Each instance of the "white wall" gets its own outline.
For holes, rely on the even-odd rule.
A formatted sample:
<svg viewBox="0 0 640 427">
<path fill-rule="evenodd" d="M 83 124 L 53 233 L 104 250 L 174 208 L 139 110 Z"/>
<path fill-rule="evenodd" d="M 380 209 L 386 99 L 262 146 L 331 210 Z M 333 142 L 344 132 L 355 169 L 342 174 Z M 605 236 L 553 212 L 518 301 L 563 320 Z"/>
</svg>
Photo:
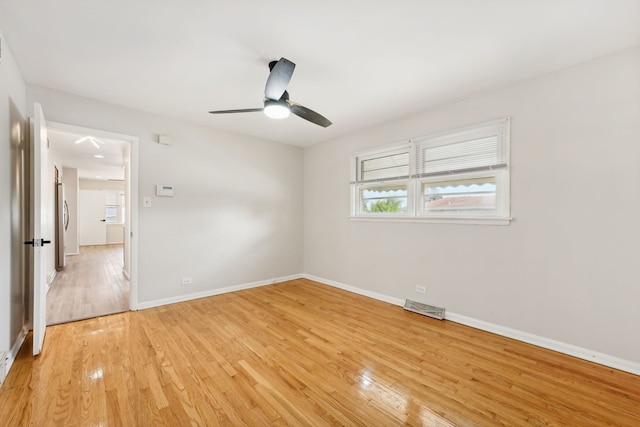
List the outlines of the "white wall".
<svg viewBox="0 0 640 427">
<path fill-rule="evenodd" d="M 425 285 L 428 291 L 423 301 L 446 307 L 449 312 L 622 359 L 640 367 L 640 292 L 638 269 L 640 249 L 640 48 L 623 52 L 510 87 L 477 96 L 305 149 L 305 223 L 304 270 L 307 274 L 393 298 L 421 300 L 414 286 Z M 506 116 L 512 116 L 511 141 L 511 199 L 513 222 L 508 226 L 368 222 L 349 221 L 349 181 L 351 151 Z"/>
<path fill-rule="evenodd" d="M 106 241 L 107 244 L 120 244 L 124 243 L 124 224 L 107 224 L 106 231 L 107 232 Z"/>
<path fill-rule="evenodd" d="M 125 190 L 125 183 L 122 181 L 110 181 L 81 178 L 79 181 L 79 189 L 90 190 L 94 190 L 101 191 L 103 190 L 116 191 L 122 194 Z"/>
<path fill-rule="evenodd" d="M 79 223 L 78 238 L 80 246 L 93 245 L 102 245 L 110 243 L 123 243 L 123 226 L 124 218 L 118 213 L 120 224 L 109 224 L 100 221 L 105 218 L 106 209 L 107 193 L 125 194 L 125 183 L 121 181 L 112 181 L 85 179 L 79 179 L 79 198 L 78 215 Z M 120 203 L 120 197 L 117 197 L 118 203 Z"/>
<path fill-rule="evenodd" d="M 22 325 L 25 314 L 22 306 L 21 295 L 16 295 L 15 290 L 22 288 L 20 283 L 11 283 L 12 274 L 11 270 L 12 266 L 11 239 L 11 232 L 12 228 L 11 215 L 12 204 L 10 187 L 12 182 L 11 175 L 11 151 L 10 106 L 12 102 L 24 119 L 27 117 L 26 106 L 26 92 L 25 83 L 17 66 L 1 29 L 0 38 L 2 42 L 2 57 L 0 61 L 0 353 L 9 352 L 21 334 Z M 11 359 L 16 354 L 10 354 Z"/>
<path fill-rule="evenodd" d="M 139 137 L 139 195 L 152 197 L 152 208 L 142 208 L 142 200 L 132 201 L 139 206 L 139 230 L 131 230 L 139 236 L 139 302 L 144 303 L 302 273 L 302 208 L 303 152 L 300 148 L 217 131 L 180 121 L 108 104 L 38 87 L 28 86 L 28 106 L 36 101 L 41 103 L 48 120 Z M 155 197 L 155 184 L 169 184 L 175 186 L 175 196 L 170 198 Z M 154 142 L 157 134 L 169 135 L 176 143 L 172 146 L 163 146 Z M 193 277 L 193 285 L 181 286 L 181 277 Z"/>
</svg>

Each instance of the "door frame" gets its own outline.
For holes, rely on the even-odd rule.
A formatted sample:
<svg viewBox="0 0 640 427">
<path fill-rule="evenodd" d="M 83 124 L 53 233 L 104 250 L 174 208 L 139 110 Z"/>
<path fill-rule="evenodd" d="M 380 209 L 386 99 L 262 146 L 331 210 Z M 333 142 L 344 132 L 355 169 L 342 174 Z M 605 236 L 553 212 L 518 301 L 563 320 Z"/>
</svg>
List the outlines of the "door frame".
<svg viewBox="0 0 640 427">
<path fill-rule="evenodd" d="M 57 130 L 72 133 L 84 134 L 106 139 L 119 140 L 128 143 L 129 151 L 125 157 L 126 210 L 125 231 L 125 239 L 129 238 L 129 267 L 128 278 L 130 283 L 129 304 L 129 310 L 137 310 L 138 306 L 138 251 L 139 243 L 138 236 L 139 232 L 138 223 L 138 162 L 139 138 L 135 136 L 123 134 L 87 127 L 74 125 L 52 121 L 47 121 L 47 129 Z"/>
</svg>

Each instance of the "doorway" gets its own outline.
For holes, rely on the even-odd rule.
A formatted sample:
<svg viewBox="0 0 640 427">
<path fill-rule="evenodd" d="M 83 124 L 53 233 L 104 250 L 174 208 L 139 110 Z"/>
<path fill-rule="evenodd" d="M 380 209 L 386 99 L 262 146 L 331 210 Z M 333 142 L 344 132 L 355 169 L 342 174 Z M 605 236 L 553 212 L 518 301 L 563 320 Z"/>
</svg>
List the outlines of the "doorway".
<svg viewBox="0 0 640 427">
<path fill-rule="evenodd" d="M 55 278 L 51 281 L 47 295 L 47 324 L 50 325 L 106 315 L 134 309 L 135 283 L 135 255 L 132 223 L 137 219 L 137 210 L 130 202 L 137 199 L 132 190 L 135 186 L 132 181 L 136 181 L 137 138 L 93 129 L 52 122 L 47 122 L 47 128 L 52 162 L 59 171 L 59 176 L 54 184 L 61 192 L 65 209 L 60 221 L 56 222 L 64 253 L 62 257 L 57 258 Z"/>
<path fill-rule="evenodd" d="M 129 306 L 130 283 L 123 271 L 123 243 L 117 244 L 81 246 L 78 254 L 67 258 L 67 262 L 64 268 L 56 276 L 47 294 L 47 325 L 52 325 L 128 311 Z"/>
</svg>

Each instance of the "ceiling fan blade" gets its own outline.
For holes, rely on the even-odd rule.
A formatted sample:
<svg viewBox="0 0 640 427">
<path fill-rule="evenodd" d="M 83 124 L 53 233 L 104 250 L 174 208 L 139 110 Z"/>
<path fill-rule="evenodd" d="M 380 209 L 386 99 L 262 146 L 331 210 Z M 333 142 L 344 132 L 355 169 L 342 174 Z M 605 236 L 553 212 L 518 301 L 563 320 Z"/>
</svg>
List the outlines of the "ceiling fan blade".
<svg viewBox="0 0 640 427">
<path fill-rule="evenodd" d="M 209 113 L 214 114 L 218 114 L 237 113 L 254 112 L 263 111 L 264 108 L 253 108 L 249 109 L 245 109 L 225 110 L 213 111 L 209 111 Z"/>
<path fill-rule="evenodd" d="M 318 113 L 303 106 L 298 104 L 292 103 L 290 106 L 290 112 L 300 117 L 313 123 L 326 128 L 332 124 L 332 122 L 323 116 Z"/>
<path fill-rule="evenodd" d="M 295 64 L 285 58 L 282 58 L 274 64 L 273 61 L 270 65 L 271 71 L 265 86 L 265 98 L 275 100 L 279 100 L 285 91 L 290 81 L 295 68 Z"/>
</svg>

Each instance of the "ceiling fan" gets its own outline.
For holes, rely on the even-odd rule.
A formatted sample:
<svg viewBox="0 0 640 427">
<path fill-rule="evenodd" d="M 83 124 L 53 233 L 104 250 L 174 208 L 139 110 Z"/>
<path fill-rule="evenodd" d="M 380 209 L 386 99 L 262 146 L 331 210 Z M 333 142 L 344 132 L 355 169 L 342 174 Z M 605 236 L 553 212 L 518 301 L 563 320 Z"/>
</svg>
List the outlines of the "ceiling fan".
<svg viewBox="0 0 640 427">
<path fill-rule="evenodd" d="M 210 111 L 211 114 L 216 114 L 239 113 L 264 111 L 265 115 L 271 118 L 282 119 L 287 117 L 291 113 L 313 123 L 326 128 L 332 124 L 328 119 L 316 112 L 310 109 L 290 100 L 289 95 L 286 89 L 291 79 L 296 64 L 284 58 L 277 61 L 272 61 L 269 63 L 270 73 L 266 83 L 264 94 L 264 107 L 258 108 Z"/>
</svg>

